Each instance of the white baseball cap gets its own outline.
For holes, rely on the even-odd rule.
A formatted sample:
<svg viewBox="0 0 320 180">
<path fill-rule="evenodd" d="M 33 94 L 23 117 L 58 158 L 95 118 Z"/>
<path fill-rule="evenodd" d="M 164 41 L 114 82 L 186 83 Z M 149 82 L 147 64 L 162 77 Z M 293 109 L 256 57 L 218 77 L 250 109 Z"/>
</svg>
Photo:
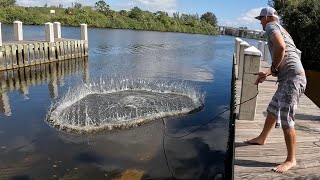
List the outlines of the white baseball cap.
<svg viewBox="0 0 320 180">
<path fill-rule="evenodd" d="M 262 8 L 260 12 L 260 15 L 256 17 L 255 18 L 259 20 L 262 18 L 260 17 L 267 16 L 272 16 L 277 18 L 278 20 L 279 18 L 277 11 L 273 8 L 271 7 L 265 7 L 267 8 Z"/>
</svg>

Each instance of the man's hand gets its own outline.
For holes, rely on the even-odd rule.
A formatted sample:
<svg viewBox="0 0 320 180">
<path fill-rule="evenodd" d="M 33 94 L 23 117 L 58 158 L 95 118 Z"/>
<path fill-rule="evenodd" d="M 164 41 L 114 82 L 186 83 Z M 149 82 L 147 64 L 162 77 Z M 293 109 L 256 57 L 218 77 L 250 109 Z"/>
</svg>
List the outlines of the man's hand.
<svg viewBox="0 0 320 180">
<path fill-rule="evenodd" d="M 270 75 L 269 73 L 265 72 L 261 72 L 257 73 L 254 73 L 254 75 L 258 75 L 257 79 L 254 84 L 257 85 L 260 83 L 264 82 L 266 79 L 266 77 Z"/>
</svg>

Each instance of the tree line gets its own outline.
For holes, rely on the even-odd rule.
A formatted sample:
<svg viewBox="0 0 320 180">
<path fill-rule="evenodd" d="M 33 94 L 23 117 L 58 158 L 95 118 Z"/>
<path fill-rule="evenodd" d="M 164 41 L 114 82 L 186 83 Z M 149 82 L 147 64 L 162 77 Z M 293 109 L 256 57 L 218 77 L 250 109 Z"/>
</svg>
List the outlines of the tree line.
<svg viewBox="0 0 320 180">
<path fill-rule="evenodd" d="M 187 14 L 175 12 L 172 17 L 167 14 L 169 13 L 162 11 L 158 11 L 154 13 L 149 11 L 143 11 L 137 6 L 128 11 L 124 10 L 117 11 L 110 9 L 110 6 L 105 1 L 101 0 L 97 1 L 93 6 L 84 6 L 80 3 L 72 3 L 71 7 L 64 8 L 62 4 L 48 7 L 47 3 L 41 7 L 26 7 L 16 6 L 16 0 L 0 0 L 0 22 L 7 24 L 11 24 L 17 20 L 21 21 L 27 25 L 42 25 L 47 22 L 59 22 L 65 26 L 78 26 L 82 23 L 86 23 L 90 27 L 126 29 L 161 31 L 191 33 L 215 35 L 217 34 L 217 19 L 214 13 L 208 12 L 200 16 L 197 14 Z M 50 10 L 55 10 L 55 14 L 49 14 Z"/>
<path fill-rule="evenodd" d="M 318 54 L 320 49 L 320 0 L 269 0 L 269 5 L 273 7 L 277 10 L 281 17 L 283 26 L 286 28 L 294 40 L 297 47 L 299 49 L 302 51 L 302 62 L 305 68 L 308 69 L 320 70 L 320 55 Z"/>
</svg>

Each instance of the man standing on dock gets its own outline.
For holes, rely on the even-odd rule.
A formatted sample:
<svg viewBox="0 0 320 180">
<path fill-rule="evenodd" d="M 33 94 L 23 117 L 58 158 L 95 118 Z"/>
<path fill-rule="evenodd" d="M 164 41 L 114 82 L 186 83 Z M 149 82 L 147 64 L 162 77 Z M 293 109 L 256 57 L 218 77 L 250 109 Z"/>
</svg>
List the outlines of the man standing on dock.
<svg viewBox="0 0 320 180">
<path fill-rule="evenodd" d="M 272 169 L 274 172 L 283 173 L 296 165 L 295 151 L 296 139 L 296 135 L 294 127 L 294 116 L 296 111 L 300 96 L 304 93 L 306 85 L 306 79 L 304 69 L 302 65 L 298 51 L 290 35 L 278 22 L 279 17 L 275 9 L 268 7 L 262 9 L 259 16 L 255 18 L 260 20 L 263 28 L 266 32 L 268 45 L 272 60 L 272 64 L 269 72 L 260 72 L 255 74 L 259 76 L 258 77 L 255 83 L 257 85 L 262 82 L 270 75 L 277 76 L 278 87 L 267 109 L 268 112 L 262 132 L 258 137 L 245 141 L 245 143 L 252 144 L 264 145 L 267 137 L 272 127 L 278 128 L 282 127 L 285 139 L 287 150 L 287 158 L 283 163 Z"/>
</svg>

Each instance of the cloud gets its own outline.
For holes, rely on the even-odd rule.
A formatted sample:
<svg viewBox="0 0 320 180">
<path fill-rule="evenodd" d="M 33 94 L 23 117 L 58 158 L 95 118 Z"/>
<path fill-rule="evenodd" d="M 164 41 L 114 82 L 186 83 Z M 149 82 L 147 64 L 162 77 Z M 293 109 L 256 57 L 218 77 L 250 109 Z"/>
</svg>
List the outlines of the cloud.
<svg viewBox="0 0 320 180">
<path fill-rule="evenodd" d="M 177 5 L 176 0 L 130 0 L 132 1 L 128 1 L 121 3 L 117 3 L 113 5 L 114 8 L 118 10 L 123 10 L 121 9 L 128 10 L 129 10 L 136 6 L 143 10 L 147 10 L 152 12 L 161 11 L 165 11 L 169 13 L 177 12 L 176 11 L 176 7 Z"/>
<path fill-rule="evenodd" d="M 55 6 L 59 6 L 57 5 L 62 4 L 64 8 L 65 7 L 69 7 L 75 2 L 80 3 L 85 6 L 93 6 L 96 1 L 90 0 L 76 0 L 78 1 L 72 0 L 16 0 L 17 4 L 21 6 L 40 6 L 40 7 L 46 4 L 49 6 L 53 5 Z"/>
<path fill-rule="evenodd" d="M 106 1 L 110 6 L 111 9 L 116 10 L 130 10 L 134 7 L 136 6 L 143 10 L 147 10 L 153 12 L 159 11 L 163 11 L 167 12 L 171 14 L 176 11 L 177 7 L 177 0 L 125 0 L 123 1 L 115 1 L 115 3 L 110 3 Z M 17 0 L 17 4 L 21 6 L 42 6 L 46 4 L 49 6 L 53 5 L 57 7 L 60 3 L 61 4 L 65 7 L 69 7 L 75 2 L 80 3 L 85 6 L 94 6 L 95 2 L 99 1 L 97 0 L 76 0 L 78 1 L 72 0 Z"/>
<path fill-rule="evenodd" d="M 219 25 L 234 27 L 248 27 L 248 29 L 261 29 L 261 26 L 259 21 L 254 18 L 255 17 L 260 14 L 260 12 L 262 8 L 255 8 L 253 9 L 252 9 L 243 14 L 239 15 L 241 16 L 237 18 L 232 20 L 228 19 L 220 19 Z"/>
<path fill-rule="evenodd" d="M 262 8 L 254 8 L 256 9 L 252 9 L 250 10 L 239 18 L 237 20 L 246 24 L 250 24 L 258 22 L 254 17 L 255 17 L 260 14 L 260 12 Z"/>
</svg>

